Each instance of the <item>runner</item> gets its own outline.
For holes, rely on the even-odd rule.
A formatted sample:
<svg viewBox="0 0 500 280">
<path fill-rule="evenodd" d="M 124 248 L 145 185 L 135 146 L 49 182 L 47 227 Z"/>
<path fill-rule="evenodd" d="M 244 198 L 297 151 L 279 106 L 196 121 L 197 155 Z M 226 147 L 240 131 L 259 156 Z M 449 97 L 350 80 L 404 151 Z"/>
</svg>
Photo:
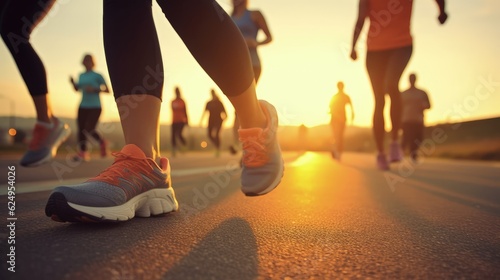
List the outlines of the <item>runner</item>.
<svg viewBox="0 0 500 280">
<path fill-rule="evenodd" d="M 409 148 L 410 152 L 410 156 L 415 163 L 418 159 L 418 150 L 423 138 L 425 125 L 424 124 L 424 110 L 430 109 L 431 105 L 428 96 L 426 92 L 416 87 L 415 84 L 417 79 L 416 74 L 412 73 L 409 77 L 410 84 L 410 88 L 403 92 L 402 91 L 403 112 L 402 119 L 403 141 L 402 143 L 403 149 Z"/>
<path fill-rule="evenodd" d="M 215 146 L 215 156 L 219 158 L 220 152 L 220 133 L 223 121 L 227 118 L 227 115 L 224 107 L 218 96 L 212 88 L 211 93 L 212 99 L 206 103 L 205 109 L 202 115 L 200 122 L 200 126 L 202 126 L 203 121 L 207 113 L 209 114 L 209 117 L 207 129 L 208 136 L 211 141 Z"/>
<path fill-rule="evenodd" d="M 351 55 L 352 60 L 357 60 L 356 44 L 366 19 L 370 19 L 370 28 L 368 33 L 367 44 L 366 66 L 370 78 L 375 99 L 375 108 L 373 118 L 373 131 L 378 152 L 377 159 L 377 165 L 380 170 L 389 170 L 389 163 L 385 153 L 384 143 L 385 129 L 384 113 L 385 95 L 388 94 L 391 100 L 390 116 L 392 125 L 389 161 L 396 162 L 402 160 L 402 151 L 398 140 L 401 123 L 402 108 L 399 87 L 399 80 L 410 59 L 413 49 L 413 42 L 410 30 L 413 0 L 405 1 L 379 0 L 360 0 L 358 16 L 354 30 Z M 445 10 L 445 0 L 436 0 L 440 13 L 438 17 L 439 22 L 443 25 L 447 18 Z"/>
<path fill-rule="evenodd" d="M 177 151 L 177 138 L 181 141 L 182 145 L 188 144 L 183 136 L 183 131 L 184 127 L 188 125 L 188 119 L 186 106 L 185 101 L 181 98 L 181 94 L 180 89 L 176 86 L 175 91 L 176 98 L 171 102 L 172 115 L 171 138 L 172 150 L 172 154 L 175 158 Z"/>
<path fill-rule="evenodd" d="M 332 130 L 334 141 L 334 146 L 332 150 L 332 157 L 340 161 L 343 150 L 343 143 L 344 133 L 346 122 L 346 106 L 349 105 L 351 113 L 351 124 L 354 119 L 354 111 L 352 103 L 350 98 L 344 91 L 344 83 L 340 81 L 337 84 L 338 91 L 332 98 L 330 102 L 330 110 L 331 118 L 330 123 Z"/>
<path fill-rule="evenodd" d="M 85 68 L 85 72 L 79 75 L 78 83 L 74 81 L 73 77 L 70 77 L 70 82 L 74 88 L 75 91 L 82 91 L 82 98 L 79 106 L 77 119 L 78 129 L 78 135 L 79 151 L 74 160 L 89 161 L 90 159 L 90 155 L 87 148 L 87 137 L 90 137 L 99 142 L 101 157 L 106 157 L 107 153 L 106 140 L 95 130 L 102 111 L 100 96 L 100 92 L 109 93 L 109 90 L 102 75 L 94 71 L 95 64 L 93 56 L 89 54 L 84 56 L 82 63 Z"/>
</svg>

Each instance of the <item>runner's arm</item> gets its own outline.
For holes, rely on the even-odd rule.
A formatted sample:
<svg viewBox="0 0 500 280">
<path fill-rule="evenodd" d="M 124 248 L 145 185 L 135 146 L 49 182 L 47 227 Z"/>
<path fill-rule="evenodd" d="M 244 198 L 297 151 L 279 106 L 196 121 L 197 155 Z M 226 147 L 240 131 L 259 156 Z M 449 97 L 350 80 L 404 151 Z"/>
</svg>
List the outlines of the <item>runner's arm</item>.
<svg viewBox="0 0 500 280">
<path fill-rule="evenodd" d="M 444 24 L 446 21 L 448 17 L 448 16 L 445 10 L 445 0 L 436 0 L 436 2 L 439 8 L 439 13 L 438 19 L 441 24 Z"/>
<path fill-rule="evenodd" d="M 268 44 L 269 43 L 273 40 L 272 35 L 270 31 L 264 16 L 263 15 L 260 11 L 253 11 L 252 13 L 252 17 L 254 21 L 257 25 L 264 33 L 266 37 L 263 41 L 257 42 L 257 46 L 262 45 Z"/>
<path fill-rule="evenodd" d="M 364 25 L 366 17 L 368 16 L 368 10 L 369 6 L 367 0 L 361 0 L 359 1 L 358 12 L 358 17 L 354 28 L 352 46 L 351 53 L 351 57 L 354 61 L 355 60 L 357 59 L 356 44 L 359 38 L 359 37 Z"/>
<path fill-rule="evenodd" d="M 72 76 L 70 76 L 70 82 L 73 87 L 75 91 L 79 91 L 79 89 L 78 85 L 74 80 Z"/>
</svg>

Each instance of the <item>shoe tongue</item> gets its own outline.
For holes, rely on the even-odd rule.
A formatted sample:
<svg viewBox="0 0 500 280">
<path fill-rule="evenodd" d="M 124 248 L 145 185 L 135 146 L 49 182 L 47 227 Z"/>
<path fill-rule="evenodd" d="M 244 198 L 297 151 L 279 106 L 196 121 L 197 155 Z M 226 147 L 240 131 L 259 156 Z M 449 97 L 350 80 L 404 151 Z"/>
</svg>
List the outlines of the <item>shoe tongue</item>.
<svg viewBox="0 0 500 280">
<path fill-rule="evenodd" d="M 249 128 L 247 129 L 239 129 L 238 132 L 240 137 L 244 138 L 254 136 L 260 136 L 258 135 L 262 134 L 263 130 L 262 128 Z"/>
<path fill-rule="evenodd" d="M 128 144 L 124 146 L 121 151 L 124 154 L 129 155 L 133 157 L 140 158 L 146 158 L 145 154 L 144 153 L 140 148 L 133 144 Z"/>
</svg>

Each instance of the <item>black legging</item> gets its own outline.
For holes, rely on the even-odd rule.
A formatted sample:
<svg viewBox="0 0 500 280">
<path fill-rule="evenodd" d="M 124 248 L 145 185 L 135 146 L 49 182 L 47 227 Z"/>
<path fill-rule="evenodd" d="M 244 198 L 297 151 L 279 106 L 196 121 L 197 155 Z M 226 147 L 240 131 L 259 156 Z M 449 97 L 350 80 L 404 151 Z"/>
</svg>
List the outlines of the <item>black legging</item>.
<svg viewBox="0 0 500 280">
<path fill-rule="evenodd" d="M 14 59 L 29 91 L 32 96 L 40 96 L 48 93 L 47 85 L 46 72 L 42 61 L 33 48 L 30 42 L 30 35 L 34 29 L 46 15 L 55 2 L 55 0 L 29 0 L 25 1 L 15 0 L 0 0 L 0 6 L 2 9 L 0 16 L 0 31 L 2 38 Z"/>
<path fill-rule="evenodd" d="M 222 119 L 209 119 L 208 126 L 208 135 L 213 144 L 215 145 L 218 150 L 220 147 L 220 133 L 222 125 Z"/>
<path fill-rule="evenodd" d="M 88 137 L 91 137 L 98 141 L 101 145 L 103 141 L 101 136 L 97 133 L 96 128 L 99 118 L 101 114 L 102 110 L 101 108 L 78 108 L 78 120 L 77 118 L 78 125 L 78 140 L 80 151 L 87 151 L 87 141 Z"/>
<path fill-rule="evenodd" d="M 402 146 L 403 150 L 409 148 L 410 151 L 412 155 L 416 153 L 418 150 L 423 139 L 424 131 L 424 124 L 422 123 L 410 123 L 406 122 L 408 123 L 402 123 L 403 137 Z"/>
<path fill-rule="evenodd" d="M 182 134 L 185 123 L 172 123 L 171 128 L 171 140 L 172 146 L 174 149 L 177 145 L 177 138 L 180 140 L 183 145 L 186 145 L 186 141 Z"/>
<path fill-rule="evenodd" d="M 230 18 L 215 0 L 157 0 L 165 15 L 194 57 L 223 92 L 226 96 L 235 96 L 244 92 L 250 85 L 254 79 L 249 52 L 241 33 Z M 104 43 L 110 78 L 114 91 L 115 99 L 123 95 L 136 94 L 146 94 L 153 95 L 161 99 L 163 83 L 163 67 L 159 43 L 152 14 L 152 0 L 104 0 Z"/>
</svg>

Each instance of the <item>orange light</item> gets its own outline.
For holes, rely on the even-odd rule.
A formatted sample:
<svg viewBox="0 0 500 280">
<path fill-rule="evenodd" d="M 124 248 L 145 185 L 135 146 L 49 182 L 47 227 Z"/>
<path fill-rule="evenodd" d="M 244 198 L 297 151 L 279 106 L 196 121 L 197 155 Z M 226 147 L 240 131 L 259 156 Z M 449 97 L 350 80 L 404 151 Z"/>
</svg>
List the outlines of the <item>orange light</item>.
<svg viewBox="0 0 500 280">
<path fill-rule="evenodd" d="M 17 134 L 17 130 L 14 128 L 10 128 L 8 132 L 10 136 L 15 136 Z"/>
<path fill-rule="evenodd" d="M 209 144 L 205 141 L 202 141 L 200 144 L 201 148 L 206 148 L 208 145 Z"/>
</svg>

